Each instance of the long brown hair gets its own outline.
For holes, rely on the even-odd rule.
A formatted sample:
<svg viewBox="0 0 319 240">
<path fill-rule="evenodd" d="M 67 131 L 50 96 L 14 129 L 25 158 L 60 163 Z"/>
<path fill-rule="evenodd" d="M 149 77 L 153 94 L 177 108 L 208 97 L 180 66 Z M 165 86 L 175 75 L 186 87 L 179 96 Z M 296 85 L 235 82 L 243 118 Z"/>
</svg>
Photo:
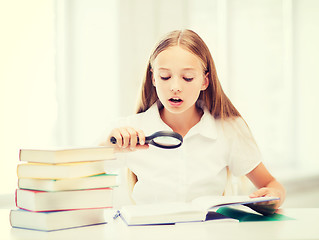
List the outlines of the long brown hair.
<svg viewBox="0 0 319 240">
<path fill-rule="evenodd" d="M 187 30 L 179 30 L 170 32 L 156 45 L 154 50 L 149 59 L 146 72 L 142 86 L 140 100 L 138 104 L 137 113 L 143 112 L 150 108 L 158 99 L 156 90 L 152 83 L 152 64 L 158 54 L 170 47 L 177 46 L 184 48 L 199 57 L 202 63 L 204 72 L 206 75 L 208 72 L 209 85 L 206 90 L 202 91 L 198 99 L 206 106 L 214 117 L 224 119 L 231 117 L 241 117 L 240 113 L 238 112 L 224 92 L 219 81 L 213 59 L 209 50 L 204 41 L 194 31 L 186 29 Z"/>
</svg>

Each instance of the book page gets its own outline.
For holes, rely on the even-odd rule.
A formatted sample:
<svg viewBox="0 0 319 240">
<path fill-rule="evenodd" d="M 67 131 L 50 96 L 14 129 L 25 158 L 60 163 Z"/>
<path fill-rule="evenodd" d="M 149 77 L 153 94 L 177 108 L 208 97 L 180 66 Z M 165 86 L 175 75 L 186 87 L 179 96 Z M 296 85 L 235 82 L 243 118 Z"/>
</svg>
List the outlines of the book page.
<svg viewBox="0 0 319 240">
<path fill-rule="evenodd" d="M 265 197 L 251 198 L 248 196 L 205 196 L 194 199 L 192 202 L 193 205 L 200 208 L 208 210 L 208 209 L 212 208 L 226 205 L 243 204 L 253 203 L 270 201 L 274 200 L 278 200 L 278 198 L 276 197 Z"/>
<path fill-rule="evenodd" d="M 142 216 L 148 216 L 167 215 L 176 214 L 188 212 L 198 212 L 198 208 L 193 205 L 189 203 L 179 202 L 175 202 L 177 203 L 166 203 L 154 204 L 138 205 L 124 206 L 121 211 L 123 213 L 127 213 L 131 216 L 137 217 Z"/>
</svg>

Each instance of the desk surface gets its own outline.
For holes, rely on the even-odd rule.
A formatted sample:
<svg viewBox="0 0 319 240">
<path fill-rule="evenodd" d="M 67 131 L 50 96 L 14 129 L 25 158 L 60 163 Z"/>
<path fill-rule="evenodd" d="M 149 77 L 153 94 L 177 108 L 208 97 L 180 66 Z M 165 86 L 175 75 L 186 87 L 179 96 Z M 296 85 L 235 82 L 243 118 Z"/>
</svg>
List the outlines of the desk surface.
<svg viewBox="0 0 319 240">
<path fill-rule="evenodd" d="M 167 240 L 172 239 L 176 240 L 181 239 L 185 240 L 190 239 L 198 240 L 213 239 L 319 239 L 319 208 L 305 208 L 301 209 L 284 209 L 282 213 L 297 220 L 293 220 L 266 222 L 222 222 L 188 223 L 164 226 L 141 226 L 127 227 L 120 218 L 107 224 L 59 231 L 51 232 L 44 232 L 20 229 L 15 228 L 11 228 L 9 221 L 9 210 L 4 209 L 0 210 L 0 239 L 30 240 L 45 239 L 88 239 L 92 240 L 105 239 L 118 239 L 133 240 L 154 239 Z"/>
</svg>

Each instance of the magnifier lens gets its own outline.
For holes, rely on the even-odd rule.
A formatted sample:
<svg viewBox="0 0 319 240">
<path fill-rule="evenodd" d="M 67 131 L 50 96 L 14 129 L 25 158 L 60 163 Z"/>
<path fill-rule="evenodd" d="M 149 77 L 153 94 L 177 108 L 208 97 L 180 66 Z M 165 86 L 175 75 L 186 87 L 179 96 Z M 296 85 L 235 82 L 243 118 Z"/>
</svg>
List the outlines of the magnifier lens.
<svg viewBox="0 0 319 240">
<path fill-rule="evenodd" d="M 166 136 L 159 136 L 157 137 L 156 137 L 152 140 L 157 144 L 163 146 L 176 146 L 180 144 L 181 142 L 180 140 L 174 137 Z"/>
</svg>

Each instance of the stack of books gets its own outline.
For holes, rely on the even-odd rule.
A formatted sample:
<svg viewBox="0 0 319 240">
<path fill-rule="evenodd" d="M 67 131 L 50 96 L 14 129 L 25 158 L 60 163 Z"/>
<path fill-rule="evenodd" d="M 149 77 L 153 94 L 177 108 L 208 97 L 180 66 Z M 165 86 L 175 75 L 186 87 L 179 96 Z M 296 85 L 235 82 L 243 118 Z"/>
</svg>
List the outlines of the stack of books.
<svg viewBox="0 0 319 240">
<path fill-rule="evenodd" d="M 46 231 L 50 231 L 106 223 L 105 209 L 113 207 L 113 187 L 117 187 L 117 174 L 106 173 L 105 168 L 106 161 L 115 159 L 113 148 L 101 147 L 95 147 L 93 148 L 86 148 L 50 150 L 43 150 L 21 149 L 19 157 L 21 163 L 17 166 L 18 184 L 18 188 L 16 191 L 16 203 L 17 209 L 11 210 L 10 215 L 11 226 L 14 227 Z"/>
</svg>

